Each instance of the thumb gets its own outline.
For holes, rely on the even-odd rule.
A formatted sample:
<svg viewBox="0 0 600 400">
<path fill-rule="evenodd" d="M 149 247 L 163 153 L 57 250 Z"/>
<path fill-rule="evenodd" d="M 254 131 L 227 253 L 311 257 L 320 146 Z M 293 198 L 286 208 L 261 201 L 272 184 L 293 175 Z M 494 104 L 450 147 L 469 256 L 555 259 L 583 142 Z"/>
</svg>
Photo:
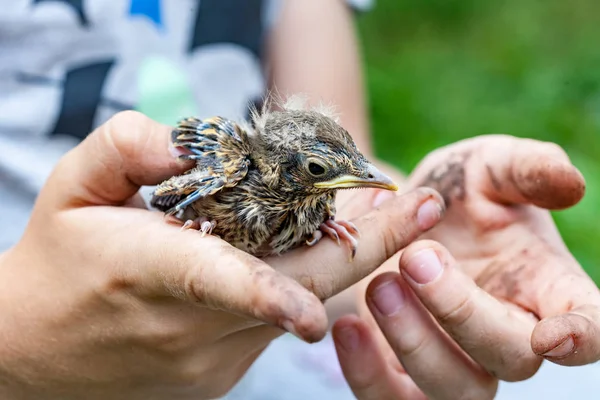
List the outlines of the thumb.
<svg viewBox="0 0 600 400">
<path fill-rule="evenodd" d="M 415 169 L 410 179 L 411 186 L 429 186 L 444 195 L 447 203 L 450 204 L 450 198 L 462 199 L 465 195 L 465 181 L 470 182 L 467 186 L 471 197 L 479 191 L 489 200 L 495 203 L 506 205 L 532 204 L 545 209 L 558 210 L 572 207 L 580 201 L 585 193 L 585 181 L 583 175 L 571 162 L 565 151 L 554 143 L 514 137 L 498 134 L 475 137 L 436 150 L 428 155 Z"/>
<path fill-rule="evenodd" d="M 566 152 L 559 146 L 554 143 L 499 135 L 494 135 L 495 139 L 482 146 L 480 159 L 485 161 L 486 172 L 482 181 L 482 192 L 492 200 L 500 203 L 519 204 L 533 204 L 544 209 L 558 210 L 568 208 L 578 203 L 585 194 L 585 181 L 583 176 L 580 172 L 571 162 Z"/>
<path fill-rule="evenodd" d="M 90 255 L 101 253 L 102 266 L 100 282 L 108 276 L 108 288 L 126 286 L 137 295 L 150 298 L 166 296 L 262 321 L 286 330 L 307 341 L 318 341 L 325 335 L 327 324 L 325 310 L 318 298 L 292 279 L 277 272 L 263 262 L 212 236 L 202 238 L 195 232 L 181 231 L 179 226 L 165 223 L 162 215 L 121 208 L 97 207 L 92 210 L 69 210 L 61 221 L 62 231 L 71 226 L 80 239 L 75 245 L 81 258 L 75 260 L 74 265 L 87 265 Z M 88 136 L 84 141 L 61 159 L 39 197 L 45 209 L 37 215 L 48 215 L 48 207 L 60 210 L 90 206 L 130 205 L 130 200 L 142 185 L 153 185 L 192 166 L 193 162 L 180 162 L 169 149 L 170 129 L 136 112 L 125 112 L 117 115 Z M 50 247 L 63 249 L 55 229 L 43 233 L 51 236 Z"/>
<path fill-rule="evenodd" d="M 48 206 L 60 209 L 90 205 L 122 205 L 144 185 L 155 185 L 175 174 L 181 173 L 193 166 L 193 162 L 178 160 L 174 148 L 170 146 L 170 136 L 171 128 L 156 122 L 135 111 L 126 111 L 116 115 L 89 135 L 83 142 L 68 153 L 60 160 L 40 194 L 40 199 Z"/>
</svg>

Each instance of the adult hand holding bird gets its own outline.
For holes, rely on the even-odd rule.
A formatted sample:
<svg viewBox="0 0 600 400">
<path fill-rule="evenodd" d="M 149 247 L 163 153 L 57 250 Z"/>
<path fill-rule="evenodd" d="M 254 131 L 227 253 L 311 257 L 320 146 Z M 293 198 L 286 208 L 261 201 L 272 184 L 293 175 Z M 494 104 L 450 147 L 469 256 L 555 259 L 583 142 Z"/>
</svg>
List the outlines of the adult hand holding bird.
<svg viewBox="0 0 600 400">
<path fill-rule="evenodd" d="M 347 249 L 328 239 L 313 247 L 302 246 L 278 256 L 259 259 L 212 235 L 204 235 L 165 222 L 162 212 L 148 211 L 137 191 L 144 185 L 153 185 L 191 168 L 194 162 L 177 160 L 169 150 L 172 130 L 132 111 L 117 115 L 88 136 L 86 140 L 62 158 L 42 190 L 23 238 L 16 246 L 0 256 L 0 306 L 4 316 L 0 325 L 0 377 L 2 398 L 89 399 L 215 398 L 230 389 L 273 338 L 287 330 L 307 341 L 320 340 L 327 331 L 327 319 L 323 301 L 359 281 L 403 247 L 436 224 L 442 215 L 443 199 L 431 189 L 416 189 L 353 221 L 362 234 L 360 249 L 350 264 Z"/>
</svg>

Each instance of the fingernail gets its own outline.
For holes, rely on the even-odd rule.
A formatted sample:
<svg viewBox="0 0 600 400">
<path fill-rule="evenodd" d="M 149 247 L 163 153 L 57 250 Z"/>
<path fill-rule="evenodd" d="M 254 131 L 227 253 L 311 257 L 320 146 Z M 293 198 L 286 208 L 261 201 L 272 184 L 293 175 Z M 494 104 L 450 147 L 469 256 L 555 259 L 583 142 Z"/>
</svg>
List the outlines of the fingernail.
<svg viewBox="0 0 600 400">
<path fill-rule="evenodd" d="M 424 249 L 413 255 L 406 263 L 405 272 L 416 282 L 420 284 L 425 284 L 431 282 L 441 275 L 443 268 L 441 263 L 436 253 L 431 249 Z"/>
<path fill-rule="evenodd" d="M 179 158 L 179 156 L 192 154 L 192 153 L 181 147 L 176 147 L 170 142 L 169 141 L 168 149 L 169 153 L 177 160 L 177 162 L 184 164 L 191 163 L 191 162 L 192 161 Z"/>
<path fill-rule="evenodd" d="M 405 302 L 405 296 L 401 288 L 395 279 L 390 280 L 385 282 L 378 286 L 371 294 L 371 298 L 375 306 L 379 311 L 382 314 L 386 316 L 390 316 L 398 312 L 403 306 Z"/>
<path fill-rule="evenodd" d="M 175 147 L 172 142 L 169 141 L 168 146 L 168 150 L 171 155 L 175 158 L 179 157 L 179 156 L 184 154 L 184 152 L 180 149 L 182 148 Z"/>
<path fill-rule="evenodd" d="M 352 326 L 348 326 L 338 330 L 336 336 L 341 346 L 348 352 L 354 352 L 359 346 L 359 338 L 358 331 Z"/>
<path fill-rule="evenodd" d="M 564 357 L 570 354 L 575 348 L 575 344 L 573 338 L 570 336 L 554 348 L 543 354 L 544 357 L 548 357 L 559 358 Z"/>
<path fill-rule="evenodd" d="M 378 192 L 373 199 L 373 208 L 377 208 L 378 207 L 385 202 L 396 196 L 395 193 L 387 190 L 379 190 Z"/>
<path fill-rule="evenodd" d="M 429 199 L 420 206 L 417 213 L 417 221 L 420 228 L 423 231 L 431 229 L 439 221 L 441 216 L 442 210 L 441 206 L 437 202 L 432 199 Z"/>
</svg>

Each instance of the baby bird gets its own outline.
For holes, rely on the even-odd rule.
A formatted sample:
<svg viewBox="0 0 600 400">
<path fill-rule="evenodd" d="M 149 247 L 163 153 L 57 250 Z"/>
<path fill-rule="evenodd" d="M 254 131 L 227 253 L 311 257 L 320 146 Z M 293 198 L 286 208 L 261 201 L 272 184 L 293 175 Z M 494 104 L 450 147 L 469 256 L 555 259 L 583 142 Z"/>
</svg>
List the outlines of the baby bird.
<svg viewBox="0 0 600 400">
<path fill-rule="evenodd" d="M 335 220 L 335 195 L 337 190 L 353 188 L 380 188 L 394 191 L 398 189 L 391 179 L 380 171 L 361 153 L 348 133 L 327 109 L 306 109 L 297 102 L 297 98 L 292 98 L 275 110 L 252 111 L 252 126 L 217 117 L 201 120 L 193 117 L 182 120 L 171 134 L 174 146 L 187 149 L 190 154 L 182 155 L 181 159 L 196 160 L 196 166 L 182 175 L 172 177 L 158 186 L 153 194 L 150 204 L 170 216 L 179 213 L 185 222 L 182 229 L 198 229 L 204 234 L 215 234 L 235 247 L 258 257 L 280 254 L 305 244 L 312 247 L 326 234 L 340 245 L 340 238 L 348 244 L 353 261 L 357 249 L 359 232 L 351 222 Z"/>
</svg>

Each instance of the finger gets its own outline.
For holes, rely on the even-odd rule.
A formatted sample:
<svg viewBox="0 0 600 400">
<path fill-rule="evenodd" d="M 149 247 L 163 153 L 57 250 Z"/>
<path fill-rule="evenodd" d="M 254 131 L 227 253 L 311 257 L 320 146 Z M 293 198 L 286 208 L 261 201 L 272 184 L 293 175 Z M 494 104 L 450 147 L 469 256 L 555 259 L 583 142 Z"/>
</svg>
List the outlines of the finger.
<svg viewBox="0 0 600 400">
<path fill-rule="evenodd" d="M 600 360 L 600 307 L 593 305 L 576 307 L 567 313 L 542 320 L 534 329 L 531 340 L 531 345 L 535 353 L 551 361 L 561 365 L 578 366 L 596 362 Z"/>
<path fill-rule="evenodd" d="M 542 359 L 533 353 L 530 344 L 530 336 L 536 322 L 534 317 L 516 308 L 509 308 L 476 285 L 474 281 L 461 271 L 452 257 L 444 247 L 434 241 L 421 241 L 409 246 L 401 256 L 400 265 L 402 275 L 415 294 L 446 332 L 476 361 L 494 376 L 507 381 L 523 380 L 532 376 L 540 366 Z"/>
<path fill-rule="evenodd" d="M 190 303 L 258 320 L 285 330 L 308 342 L 319 341 L 327 332 L 327 318 L 323 304 L 317 297 L 292 279 L 276 271 L 260 260 L 240 250 L 213 236 L 202 237 L 197 231 L 181 231 L 178 225 L 166 223 L 160 214 L 150 214 L 142 210 L 115 208 L 105 210 L 99 207 L 91 220 L 89 211 L 82 209 L 70 210 L 65 213 L 78 224 L 86 218 L 89 223 L 79 227 L 82 236 L 92 241 L 91 248 L 96 249 L 98 240 L 104 244 L 101 257 L 112 260 L 119 260 L 111 274 L 100 270 L 100 279 L 111 278 L 102 285 L 108 292 L 125 287 L 144 298 L 174 297 Z M 99 237 L 96 227 L 98 223 L 109 224 L 113 227 L 110 239 Z M 90 280 L 98 278 L 90 273 Z M 133 234 L 136 238 L 135 242 L 130 239 Z M 131 268 L 141 265 L 145 268 Z"/>
<path fill-rule="evenodd" d="M 353 194 L 353 191 L 341 191 L 336 197 L 336 219 L 354 219 L 364 215 L 371 211 L 374 208 L 378 207 L 386 201 L 391 199 L 397 196 L 397 192 L 381 189 L 366 189 Z"/>
<path fill-rule="evenodd" d="M 133 196 L 125 201 L 123 205 L 127 207 L 137 208 L 142 209 L 148 209 L 148 208 L 141 194 L 138 192 Z"/>
<path fill-rule="evenodd" d="M 564 365 L 582 365 L 600 360 L 600 289 L 585 272 L 570 254 L 565 254 L 555 246 L 551 249 L 533 249 L 528 252 L 529 264 L 543 267 L 546 264 L 551 264 L 540 278 L 540 284 L 528 291 L 521 289 L 519 290 L 527 293 L 527 297 L 523 301 L 527 304 L 533 304 L 532 309 L 543 319 L 536 325 L 531 338 L 531 345 L 535 353 L 551 361 Z M 510 283 L 528 279 L 524 270 L 522 276 L 514 272 L 510 278 Z"/>
<path fill-rule="evenodd" d="M 356 193 L 353 191 L 341 191 L 336 195 L 337 213 L 336 217 L 343 219 L 352 219 L 357 218 L 369 212 L 374 208 L 378 207 L 387 201 L 397 196 L 398 192 L 393 192 L 388 190 L 378 189 L 364 189 Z M 400 184 L 402 192 L 406 190 L 406 184 L 407 178 L 396 169 L 389 165 L 381 161 L 377 161 L 376 165 L 382 171 L 392 178 L 395 182 Z"/>
<path fill-rule="evenodd" d="M 386 359 L 377 344 L 370 328 L 357 316 L 348 315 L 339 319 L 333 326 L 332 333 L 340 365 L 347 381 L 355 396 L 361 400 L 397 399 L 416 400 L 425 398 L 423 393 L 407 374 L 394 369 Z"/>
<path fill-rule="evenodd" d="M 130 110 L 116 115 L 92 133 L 78 146 L 64 156 L 58 163 L 41 195 L 47 203 L 60 208 L 91 204 L 100 205 L 120 205 L 132 196 L 144 185 L 155 185 L 175 174 L 181 173 L 193 166 L 193 162 L 178 161 L 170 145 L 170 136 L 171 128 L 153 121 L 142 114 Z"/>
<path fill-rule="evenodd" d="M 315 247 L 295 250 L 280 257 L 270 257 L 266 261 L 276 269 L 292 277 L 314 293 L 321 299 L 327 299 L 356 283 L 380 266 L 384 261 L 392 256 L 424 232 L 432 228 L 440 219 L 444 209 L 443 200 L 437 192 L 428 188 L 420 188 L 404 195 L 395 197 L 369 213 L 353 221 L 361 233 L 356 256 L 350 263 L 347 247 L 337 245 L 333 240 L 321 240 Z"/>
<path fill-rule="evenodd" d="M 209 346 L 199 348 L 195 353 L 191 353 L 188 361 L 189 369 L 196 372 L 202 366 L 199 372 L 192 374 L 205 378 L 214 370 L 216 374 L 214 377 L 226 390 L 211 396 L 203 394 L 202 398 L 218 399 L 227 398 L 226 394 L 243 376 L 270 344 L 270 342 L 284 333 L 279 329 L 262 325 L 239 330 L 215 342 L 210 342 Z M 222 371 L 228 371 L 224 376 Z"/>
<path fill-rule="evenodd" d="M 261 326 L 255 326 L 246 328 L 219 339 L 205 342 L 206 346 L 186 346 L 185 351 L 178 359 L 178 375 L 184 380 L 177 382 L 187 387 L 193 387 L 197 398 L 214 399 L 227 398 L 230 391 L 242 378 L 270 343 L 269 334 L 265 334 L 265 331 L 277 331 L 277 336 L 273 335 L 273 339 L 283 333 L 271 327 Z M 211 382 L 211 385 L 203 385 L 201 390 L 202 396 L 198 397 L 198 386 L 199 382 Z M 206 331 L 206 328 L 199 328 L 198 332 Z"/>
<path fill-rule="evenodd" d="M 414 381 L 429 398 L 438 399 L 475 398 L 479 399 L 493 398 L 497 388 L 497 380 L 466 355 L 448 336 L 442 332 L 398 273 L 388 272 L 375 278 L 367 289 L 367 304 L 375 320 L 405 369 Z"/>
<path fill-rule="evenodd" d="M 480 147 L 481 151 L 477 156 L 481 163 L 486 169 L 482 183 L 482 192 L 492 200 L 500 203 L 523 204 L 533 204 L 543 208 L 556 210 L 570 207 L 578 203 L 582 198 L 585 192 L 585 181 L 583 176 L 571 162 L 565 151 L 556 144 L 529 139 L 524 139 L 500 135 L 494 135 L 494 140 L 486 143 L 482 140 Z"/>
</svg>

